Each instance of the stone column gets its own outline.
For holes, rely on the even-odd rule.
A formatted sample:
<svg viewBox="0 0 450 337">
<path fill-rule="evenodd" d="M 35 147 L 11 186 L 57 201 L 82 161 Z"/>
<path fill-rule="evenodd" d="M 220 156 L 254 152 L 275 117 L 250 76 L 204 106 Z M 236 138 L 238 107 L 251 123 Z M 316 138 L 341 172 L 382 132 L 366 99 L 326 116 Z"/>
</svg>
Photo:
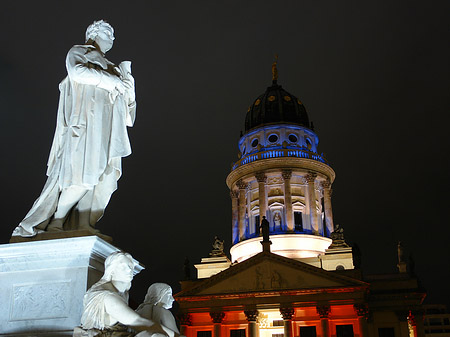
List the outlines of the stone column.
<svg viewBox="0 0 450 337">
<path fill-rule="evenodd" d="M 331 337 L 329 326 L 329 318 L 330 310 L 331 312 L 330 306 L 317 306 L 316 309 L 318 314 L 319 314 L 321 322 L 322 333 L 322 337 Z"/>
<path fill-rule="evenodd" d="M 248 184 L 243 182 L 244 181 L 240 180 L 236 183 L 239 189 L 239 216 L 238 220 L 239 232 L 239 240 L 240 240 L 244 239 L 245 231 L 245 219 L 246 197 L 246 189 Z"/>
<path fill-rule="evenodd" d="M 334 230 L 333 218 L 332 211 L 331 196 L 332 192 L 331 188 L 331 184 L 330 180 L 326 180 L 328 181 L 323 181 L 321 184 L 323 189 L 324 207 L 325 219 L 326 227 L 329 234 L 331 234 Z"/>
<path fill-rule="evenodd" d="M 424 319 L 422 311 L 417 310 L 410 312 L 408 319 L 413 327 L 415 337 L 425 337 L 424 327 L 423 320 Z"/>
<path fill-rule="evenodd" d="M 284 197 L 285 211 L 288 231 L 293 232 L 294 230 L 294 215 L 292 205 L 291 186 L 290 182 L 292 174 L 292 170 L 284 170 L 282 171 L 282 175 L 284 182 Z"/>
<path fill-rule="evenodd" d="M 358 321 L 360 329 L 360 336 L 363 337 L 368 337 L 369 335 L 368 325 L 367 320 L 369 316 L 369 310 L 367 305 L 365 304 L 355 304 L 354 307 L 356 313 L 358 317 Z"/>
<path fill-rule="evenodd" d="M 244 313 L 248 322 L 248 337 L 258 337 L 257 323 L 256 323 L 258 315 L 258 311 L 256 309 L 252 309 L 250 310 L 245 310 Z"/>
<path fill-rule="evenodd" d="M 221 324 L 225 316 L 225 313 L 223 312 L 210 312 L 210 316 L 214 324 L 214 333 L 213 337 L 221 337 Z"/>
<path fill-rule="evenodd" d="M 188 328 L 191 324 L 191 315 L 187 313 L 179 313 L 178 316 L 180 323 L 180 334 L 184 336 L 187 336 L 187 332 Z"/>
<path fill-rule="evenodd" d="M 259 172 L 255 174 L 255 176 L 258 182 L 259 202 L 259 211 L 260 221 L 262 221 L 264 215 L 267 219 L 267 202 L 265 188 L 267 178 L 264 173 L 265 172 Z M 260 226 L 260 224 L 257 225 Z"/>
<path fill-rule="evenodd" d="M 291 307 L 284 307 L 279 309 L 282 316 L 284 325 L 284 337 L 292 337 L 293 335 L 292 322 L 292 318 L 294 314 L 294 309 Z"/>
<path fill-rule="evenodd" d="M 308 211 L 309 217 L 309 223 L 314 234 L 319 234 L 318 230 L 317 215 L 316 209 L 315 188 L 315 180 L 317 175 L 314 173 L 310 173 L 306 175 L 305 174 L 304 179 L 307 185 L 306 188 L 305 198 L 306 200 L 306 207 Z"/>
<path fill-rule="evenodd" d="M 232 243 L 234 244 L 238 242 L 240 237 L 239 234 L 239 211 L 238 202 L 239 192 L 232 190 L 230 190 L 230 195 L 232 202 Z"/>
</svg>

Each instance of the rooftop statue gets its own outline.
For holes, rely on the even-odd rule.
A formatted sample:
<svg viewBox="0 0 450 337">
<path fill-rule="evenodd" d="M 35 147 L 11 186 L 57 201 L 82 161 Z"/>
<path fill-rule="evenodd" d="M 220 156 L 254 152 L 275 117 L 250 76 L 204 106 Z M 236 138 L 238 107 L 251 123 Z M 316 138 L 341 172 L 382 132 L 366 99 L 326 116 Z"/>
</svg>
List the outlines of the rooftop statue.
<svg viewBox="0 0 450 337">
<path fill-rule="evenodd" d="M 175 336 L 179 337 L 180 333 L 177 327 L 176 322 L 172 314 L 169 309 L 173 307 L 172 306 L 174 299 L 172 295 L 172 290 L 170 286 L 164 283 L 154 283 L 149 287 L 143 303 L 138 308 L 136 312 L 143 317 L 149 319 L 167 329 L 171 330 Z"/>
<path fill-rule="evenodd" d="M 214 241 L 212 245 L 213 248 L 212 251 L 208 254 L 212 257 L 218 257 L 225 256 L 224 249 L 224 240 L 222 240 L 217 236 L 216 235 Z"/>
<path fill-rule="evenodd" d="M 132 154 L 126 127 L 134 124 L 136 104 L 135 99 L 134 79 L 131 74 L 131 61 L 123 61 L 117 67 L 104 56 L 113 47 L 114 31 L 111 25 L 101 20 L 93 23 L 87 28 L 85 44 L 72 46 L 66 57 L 66 65 L 68 76 L 59 84 L 60 94 L 56 128 L 48 162 L 46 185 L 26 216 L 13 232 L 13 236 L 33 236 L 42 231 L 56 231 L 76 229 L 87 229 L 91 231 L 102 216 L 112 194 L 117 188 L 117 181 L 121 175 L 121 158 Z"/>
<path fill-rule="evenodd" d="M 94 336 L 98 337 L 109 336 L 113 337 L 117 336 L 124 337 L 134 336 L 145 337 L 156 335 L 170 337 L 175 337 L 176 333 L 174 329 L 163 326 L 160 322 L 153 319 L 146 318 L 132 310 L 128 305 L 128 294 L 133 276 L 134 263 L 130 254 L 121 252 L 115 252 L 109 256 L 105 261 L 105 271 L 103 277 L 86 292 L 83 302 L 84 306 L 81 321 L 82 328 L 76 328 L 74 332 L 74 336 Z M 173 298 L 165 295 L 163 302 L 172 305 Z"/>
</svg>

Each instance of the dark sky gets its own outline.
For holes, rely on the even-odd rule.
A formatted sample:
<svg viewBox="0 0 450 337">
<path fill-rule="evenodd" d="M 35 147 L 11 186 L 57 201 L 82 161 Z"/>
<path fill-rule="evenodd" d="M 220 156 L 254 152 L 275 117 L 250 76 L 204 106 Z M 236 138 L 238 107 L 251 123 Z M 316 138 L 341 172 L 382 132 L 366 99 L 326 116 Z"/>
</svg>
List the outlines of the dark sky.
<svg viewBox="0 0 450 337">
<path fill-rule="evenodd" d="M 135 126 L 129 130 L 133 154 L 123 160 L 123 175 L 98 227 L 104 233 L 113 237 L 115 245 L 129 252 L 146 266 L 146 270 L 135 278 L 132 296 L 139 302 L 150 284 L 157 281 L 168 282 L 177 292 L 185 256 L 195 264 L 208 255 L 215 234 L 223 237 L 229 250 L 231 237 L 231 203 L 225 181 L 231 162 L 237 160 L 237 143 L 248 105 L 271 84 L 271 66 L 275 53 L 279 54 L 279 83 L 289 92 L 302 100 L 320 138 L 319 151 L 324 152 L 337 176 L 333 189 L 334 220 L 344 227 L 347 241 L 360 245 L 365 273 L 390 273 L 396 270 L 397 241 L 402 240 L 407 251 L 413 253 L 417 272 L 429 293 L 429 302 L 450 304 L 448 278 L 450 273 L 449 172 L 449 50 L 448 17 L 450 2 L 446 0 L 402 1 L 383 0 L 369 1 L 124 1 L 58 2 L 2 1 L 0 17 L 0 53 L 1 165 L 2 190 L 0 242 L 7 243 L 12 231 L 26 214 L 44 185 L 46 165 L 55 127 L 59 82 L 66 76 L 65 55 L 72 45 L 83 43 L 85 29 L 92 21 L 104 18 L 116 29 L 115 45 L 107 56 L 113 61 L 131 60 L 136 81 L 138 108 Z"/>
</svg>

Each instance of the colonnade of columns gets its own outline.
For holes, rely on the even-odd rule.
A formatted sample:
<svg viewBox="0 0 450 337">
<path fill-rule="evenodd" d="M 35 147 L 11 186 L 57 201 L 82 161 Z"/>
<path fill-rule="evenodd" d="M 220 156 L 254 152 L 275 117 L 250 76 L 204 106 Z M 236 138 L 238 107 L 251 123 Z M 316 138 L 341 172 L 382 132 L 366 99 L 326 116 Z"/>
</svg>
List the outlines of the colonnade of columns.
<svg viewBox="0 0 450 337">
<path fill-rule="evenodd" d="M 331 307 L 327 305 L 316 306 L 316 311 L 320 319 L 320 328 L 322 330 L 317 332 L 322 337 L 331 337 L 330 322 Z M 355 312 L 358 318 L 360 337 L 368 337 L 369 334 L 367 321 L 369 316 L 369 312 L 367 304 L 355 304 L 354 306 Z M 293 337 L 295 334 L 293 330 L 293 319 L 295 312 L 294 308 L 290 306 L 284 306 L 279 309 L 283 319 L 284 337 Z M 247 337 L 258 337 L 258 328 L 257 321 L 259 313 L 257 309 L 249 309 L 244 311 L 245 316 L 248 323 L 248 332 Z M 225 313 L 221 311 L 216 312 L 210 312 L 210 316 L 213 324 L 213 330 L 212 337 L 221 337 L 221 326 L 225 317 Z M 190 314 L 181 314 L 179 316 L 181 328 L 180 331 L 182 335 L 187 335 L 187 328 L 191 323 L 191 318 Z M 409 319 L 414 321 L 413 324 L 416 325 L 418 321 L 414 318 L 419 316 L 417 315 Z M 424 337 L 419 334 L 416 334 L 415 337 Z"/>
<path fill-rule="evenodd" d="M 251 216 L 250 211 L 250 200 L 247 199 L 249 194 L 249 184 L 239 179 L 236 184 L 237 190 L 232 190 L 230 194 L 232 201 L 233 244 L 244 239 L 246 234 L 245 229 L 246 221 L 245 216 L 247 208 L 248 216 Z M 314 234 L 319 235 L 320 219 L 316 206 L 316 192 L 315 192 L 317 177 L 316 173 L 310 172 L 302 177 L 303 183 L 305 187 L 305 208 L 303 211 L 306 220 L 305 227 L 310 229 Z M 283 182 L 284 205 L 285 209 L 287 232 L 293 232 L 295 228 L 291 186 L 292 170 L 282 170 L 281 175 Z M 324 235 L 329 234 L 334 230 L 331 201 L 331 181 L 320 181 L 320 187 L 323 192 L 323 201 L 325 221 Z M 258 192 L 259 214 L 260 222 L 268 213 L 267 180 L 267 175 L 263 172 L 257 172 L 254 176 L 258 184 Z"/>
</svg>

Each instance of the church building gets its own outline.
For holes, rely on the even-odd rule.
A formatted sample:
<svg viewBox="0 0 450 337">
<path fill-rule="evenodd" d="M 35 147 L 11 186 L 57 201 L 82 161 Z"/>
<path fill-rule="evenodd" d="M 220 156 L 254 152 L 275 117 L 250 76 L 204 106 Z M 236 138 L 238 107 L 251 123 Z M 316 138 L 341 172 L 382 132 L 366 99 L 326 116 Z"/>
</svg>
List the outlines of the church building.
<svg viewBox="0 0 450 337">
<path fill-rule="evenodd" d="M 286 91 L 278 84 L 276 64 L 274 62 L 272 85 L 251 104 L 245 118 L 245 131 L 239 140 L 239 158 L 233 165 L 226 182 L 230 190 L 232 210 L 232 234 L 231 261 L 223 252 L 223 242 L 217 239 L 212 252 L 197 265 L 197 280 L 182 280 L 182 290 L 175 296 L 179 305 L 181 333 L 189 337 L 424 337 L 422 302 L 426 295 L 415 276 L 407 267 L 399 244 L 399 273 L 369 276 L 362 273 L 357 252 L 345 242 L 343 229 L 334 225 L 332 208 L 331 191 L 335 173 L 318 149 L 319 139 L 300 99 Z"/>
</svg>

